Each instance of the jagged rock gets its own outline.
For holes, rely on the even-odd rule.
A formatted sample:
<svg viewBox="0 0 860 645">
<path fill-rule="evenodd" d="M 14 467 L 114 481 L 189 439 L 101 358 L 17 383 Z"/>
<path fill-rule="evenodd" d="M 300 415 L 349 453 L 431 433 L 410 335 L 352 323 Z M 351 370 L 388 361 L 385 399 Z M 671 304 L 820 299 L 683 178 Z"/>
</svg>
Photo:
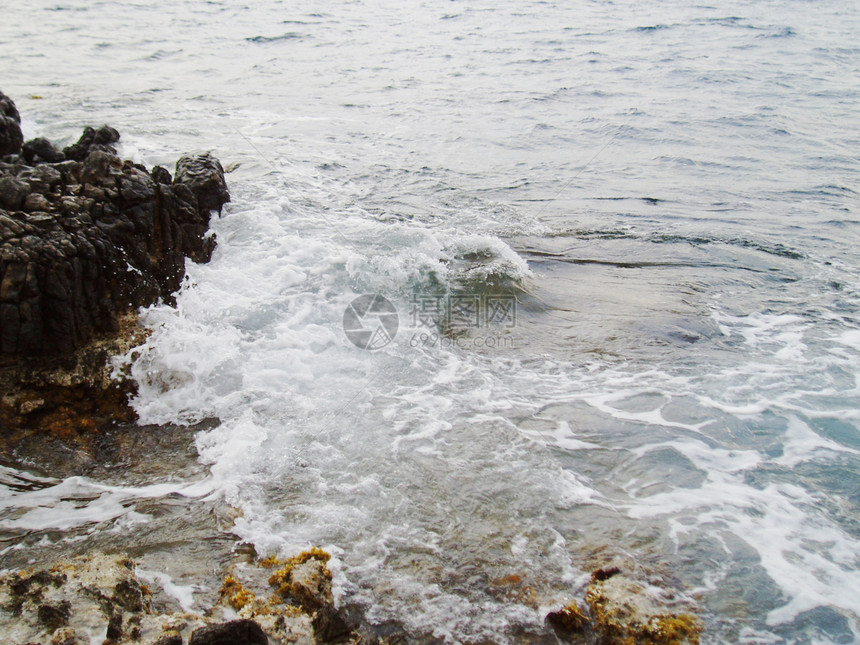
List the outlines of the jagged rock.
<svg viewBox="0 0 860 645">
<path fill-rule="evenodd" d="M 82 159 L 81 176 L 83 182 L 94 185 L 101 185 L 112 186 L 114 175 L 118 174 L 122 166 L 121 160 L 112 152 L 101 149 L 94 149 Z"/>
<path fill-rule="evenodd" d="M 546 620 L 560 636 L 591 642 L 595 640 L 603 645 L 626 645 L 633 643 L 644 645 L 698 645 L 702 628 L 700 622 L 693 612 L 693 603 L 664 586 L 663 577 L 646 569 L 629 558 L 615 558 L 606 565 L 593 571 L 585 595 L 587 609 L 583 609 L 575 600 L 563 608 L 547 614 Z"/>
<path fill-rule="evenodd" d="M 224 176 L 224 171 L 219 161 L 207 153 L 193 157 L 183 157 L 177 162 L 174 183 L 187 185 L 197 197 L 199 208 L 207 213 L 214 210 L 220 213 L 223 204 L 230 200 Z"/>
<path fill-rule="evenodd" d="M 0 115 L 8 117 L 20 124 L 20 115 L 13 101 L 7 96 L 4 93 L 0 92 Z"/>
<path fill-rule="evenodd" d="M 79 633 L 104 631 L 112 616 L 122 610 L 115 597 L 115 588 L 122 583 L 139 585 L 133 571 L 133 562 L 122 556 L 96 555 L 92 557 L 60 562 L 48 569 L 7 574 L 0 577 L 0 596 L 5 601 L 0 604 L 0 633 L 5 634 L 4 642 L 44 641 L 47 635 L 53 642 L 77 642 Z M 141 610 L 148 609 L 148 600 Z"/>
<path fill-rule="evenodd" d="M 44 162 L 55 163 L 65 161 L 65 155 L 54 147 L 50 141 L 44 138 L 37 138 L 23 143 L 22 155 L 28 164 L 40 163 Z"/>
<path fill-rule="evenodd" d="M 170 185 L 174 182 L 168 170 L 160 166 L 156 166 L 152 169 L 151 173 L 153 180 L 160 184 Z"/>
<path fill-rule="evenodd" d="M 317 548 L 302 553 L 285 562 L 283 567 L 275 572 L 270 579 L 270 583 L 278 588 L 278 593 L 283 597 L 288 597 L 298 602 L 304 611 L 310 615 L 315 638 L 323 642 L 333 642 L 350 634 L 350 629 L 342 613 L 336 608 L 332 591 L 332 576 L 326 565 L 331 555 Z"/>
<path fill-rule="evenodd" d="M 67 147 L 63 151 L 65 158 L 78 161 L 82 161 L 92 152 L 98 150 L 116 155 L 116 149 L 111 144 L 119 141 L 120 137 L 119 132 L 114 128 L 107 126 L 103 126 L 97 130 L 91 127 L 86 127 L 78 142 Z"/>
<path fill-rule="evenodd" d="M 219 162 L 209 155 L 181 158 L 177 165 L 177 175 L 173 184 L 164 183 L 166 171 L 161 172 L 157 182 L 149 173 L 103 148 L 119 138 L 117 131 L 106 126 L 98 130 L 87 128 L 67 161 L 20 167 L 0 179 L 0 201 L 6 210 L 0 210 L 0 352 L 6 355 L 27 356 L 69 354 L 88 341 L 93 333 L 116 331 L 118 314 L 163 299 L 169 301 L 184 277 L 186 256 L 200 262 L 210 259 L 214 241 L 206 235 L 210 210 L 219 210 L 229 197 Z"/>
<path fill-rule="evenodd" d="M 219 624 L 211 625 L 197 629 L 191 635 L 189 645 L 268 645 L 268 639 L 259 624 L 250 619 L 240 619 Z"/>
<path fill-rule="evenodd" d="M 44 195 L 35 192 L 27 195 L 23 204 L 23 209 L 30 213 L 44 212 L 48 212 L 52 210 L 52 204 Z"/>
<path fill-rule="evenodd" d="M 29 141 L 24 156 L 0 161 L 0 388 L 5 393 L 0 403 L 0 426 L 5 430 L 36 420 L 53 425 L 50 407 L 58 405 L 60 387 L 73 387 L 72 406 L 60 404 L 62 420 L 73 407 L 88 404 L 93 388 L 103 387 L 103 366 L 87 361 L 83 376 L 79 367 L 80 352 L 93 342 L 119 333 L 121 317 L 157 301 L 171 302 L 184 277 L 186 257 L 200 263 L 210 260 L 216 237 L 207 234 L 211 211 L 220 209 L 229 198 L 220 163 L 210 155 L 180 158 L 174 181 L 164 168 L 152 176 L 144 167 L 120 160 L 112 146 L 121 136 L 113 127 L 86 128 L 78 142 L 59 154 L 46 139 Z M 12 101 L 0 93 L 1 118 L 14 121 L 19 117 Z M 116 398 L 113 390 L 101 410 L 114 411 Z M 35 388 L 37 396 L 28 397 L 27 387 Z M 45 400 L 44 404 L 33 407 L 33 400 Z M 63 377 L 61 366 L 73 375 Z"/>
<path fill-rule="evenodd" d="M 44 604 L 39 606 L 37 613 L 40 622 L 50 631 L 54 631 L 69 623 L 71 604 L 67 601 L 62 601 L 56 604 Z"/>
<path fill-rule="evenodd" d="M 47 164 L 43 164 L 31 168 L 27 168 L 19 173 L 19 177 L 28 183 L 32 192 L 44 195 L 49 195 L 58 189 L 62 181 L 63 177 L 61 172 Z"/>
<path fill-rule="evenodd" d="M 93 142 L 96 144 L 110 144 L 119 141 L 120 135 L 116 129 L 105 125 L 98 129 L 95 133 Z"/>
<path fill-rule="evenodd" d="M 82 166 L 81 162 L 73 160 L 65 160 L 67 161 L 52 164 L 53 168 L 61 172 L 64 183 L 70 186 L 74 186 L 80 183 L 81 177 L 81 170 Z"/>
<path fill-rule="evenodd" d="M 183 645 L 182 637 L 177 634 L 168 634 L 158 639 L 153 645 Z"/>
<path fill-rule="evenodd" d="M 97 636 L 104 635 L 104 644 L 137 643 L 160 645 L 182 645 L 184 637 L 189 645 L 265 645 L 270 642 L 312 645 L 309 617 L 287 605 L 271 606 L 259 619 L 246 617 L 227 622 L 214 616 L 215 611 L 196 614 L 179 609 L 168 600 L 153 602 L 153 591 L 140 582 L 135 573 L 136 564 L 124 555 L 93 554 L 56 562 L 43 569 L 0 574 L 0 631 L 2 643 L 60 643 L 103 642 Z"/>
<path fill-rule="evenodd" d="M 122 612 L 114 612 L 110 618 L 106 630 L 106 639 L 112 640 L 116 640 L 121 638 L 123 634 L 122 626 L 123 620 Z"/>
<path fill-rule="evenodd" d="M 574 601 L 561 609 L 551 612 L 546 616 L 546 620 L 553 628 L 559 632 L 573 634 L 578 634 L 588 630 L 590 627 L 590 619 L 575 601 Z"/>
<path fill-rule="evenodd" d="M 332 641 L 348 633 L 349 629 L 340 612 L 336 609 L 332 592 L 331 579 L 324 562 L 316 558 L 312 558 L 292 569 L 290 576 L 290 594 L 297 599 L 305 610 L 312 614 L 312 622 L 315 636 L 324 641 Z"/>
<path fill-rule="evenodd" d="M 74 628 L 64 627 L 54 632 L 51 638 L 51 645 L 78 645 L 82 643 L 81 639 L 79 639 Z"/>
</svg>

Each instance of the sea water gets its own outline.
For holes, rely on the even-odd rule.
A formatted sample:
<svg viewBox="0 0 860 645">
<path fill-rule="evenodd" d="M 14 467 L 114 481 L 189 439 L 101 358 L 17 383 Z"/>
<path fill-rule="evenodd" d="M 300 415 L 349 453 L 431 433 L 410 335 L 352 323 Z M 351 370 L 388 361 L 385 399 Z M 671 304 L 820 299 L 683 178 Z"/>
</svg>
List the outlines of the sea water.
<svg viewBox="0 0 860 645">
<path fill-rule="evenodd" d="M 331 550 L 338 602 L 360 607 L 371 624 L 400 624 L 416 639 L 450 642 L 508 642 L 547 636 L 543 614 L 581 592 L 594 553 L 609 548 L 668 573 L 700 610 L 708 643 L 849 643 L 860 635 L 860 289 L 858 235 L 860 9 L 844 0 L 697 3 L 690 0 L 402 2 L 336 0 L 326 4 L 265 0 L 251 5 L 217 0 L 162 3 L 38 0 L 4 8 L 0 23 L 1 87 L 19 106 L 26 134 L 71 144 L 85 125 L 112 124 L 122 132 L 122 154 L 148 165 L 171 164 L 183 153 L 210 150 L 234 171 L 227 175 L 233 201 L 212 225 L 219 244 L 209 265 L 190 265 L 175 307 L 157 304 L 142 313 L 153 334 L 127 365 L 140 387 L 134 404 L 142 423 L 186 425 L 217 418 L 194 438 L 205 473 L 129 483 L 81 477 L 51 479 L 8 468 L 2 472 L 4 555 L 24 539 L 94 541 L 103 533 L 133 535 L 152 518 L 135 501 L 170 496 L 191 508 L 215 497 L 242 510 L 231 530 L 260 554 L 288 555 L 314 544 Z M 364 294 L 384 298 L 389 316 L 358 315 L 378 335 L 372 349 L 353 344 L 343 313 Z M 166 579 L 192 607 L 192 587 L 148 569 L 151 580 Z M 497 582 L 520 578 L 528 592 L 512 599 Z"/>
</svg>

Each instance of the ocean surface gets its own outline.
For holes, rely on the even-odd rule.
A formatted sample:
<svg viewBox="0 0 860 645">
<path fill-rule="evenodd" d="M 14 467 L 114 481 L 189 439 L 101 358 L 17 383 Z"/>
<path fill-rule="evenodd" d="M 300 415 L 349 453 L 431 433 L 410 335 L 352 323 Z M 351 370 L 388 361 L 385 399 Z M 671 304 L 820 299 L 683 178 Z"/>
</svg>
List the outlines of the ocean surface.
<svg viewBox="0 0 860 645">
<path fill-rule="evenodd" d="M 0 89 L 17 102 L 27 135 L 72 144 L 86 124 L 118 127 L 125 158 L 170 166 L 184 153 L 211 150 L 228 168 L 232 202 L 212 225 L 219 244 L 209 265 L 190 265 L 176 307 L 154 306 L 142 314 L 153 335 L 128 362 L 141 391 L 133 403 L 143 423 L 185 425 L 218 418 L 190 437 L 199 452 L 199 467 L 133 479 L 123 471 L 55 480 L 7 467 L 0 478 L 0 563 L 37 545 L 99 546 L 145 533 L 159 498 L 192 513 L 216 499 L 240 510 L 232 531 L 262 554 L 290 554 L 314 544 L 332 551 L 338 602 L 360 608 L 373 625 L 397 624 L 424 642 L 475 643 L 551 639 L 542 616 L 581 593 L 598 553 L 619 551 L 673 580 L 679 595 L 697 603 L 708 643 L 852 643 L 860 636 L 860 5 L 848 0 L 604 1 L 574 0 L 254 2 L 33 0 L 4 7 L 0 21 Z M 173 580 L 191 607 L 202 582 Z M 499 580 L 523 580 L 511 594 Z"/>
</svg>

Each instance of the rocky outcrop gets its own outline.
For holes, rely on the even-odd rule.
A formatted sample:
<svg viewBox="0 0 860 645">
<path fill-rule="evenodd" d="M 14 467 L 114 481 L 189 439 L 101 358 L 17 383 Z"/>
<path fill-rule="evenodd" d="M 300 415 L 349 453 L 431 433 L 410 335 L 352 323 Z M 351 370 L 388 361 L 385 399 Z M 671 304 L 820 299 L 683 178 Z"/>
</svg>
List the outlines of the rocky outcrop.
<svg viewBox="0 0 860 645">
<path fill-rule="evenodd" d="M 331 555 L 319 549 L 312 549 L 283 562 L 275 560 L 268 563 L 281 567 L 269 578 L 269 584 L 277 588 L 277 593 L 282 600 L 293 599 L 298 602 L 304 611 L 311 616 L 315 635 L 320 641 L 331 642 L 348 636 L 350 631 L 345 619 L 335 606 L 332 590 L 332 576 L 326 565 Z"/>
<path fill-rule="evenodd" d="M 88 352 L 92 345 L 118 338 L 132 327 L 122 322 L 140 307 L 162 300 L 171 301 L 185 274 L 185 260 L 208 262 L 216 240 L 207 234 L 211 212 L 219 212 L 229 198 L 221 164 L 209 154 L 182 158 L 177 162 L 175 180 L 164 167 L 151 169 L 120 159 L 114 146 L 120 133 L 112 127 L 86 128 L 78 142 L 60 151 L 44 138 L 21 143 L 18 112 L 11 100 L 0 93 L 0 279 L 0 421 L 22 423 L 35 408 L 20 396 L 22 387 L 80 386 L 102 388 L 105 352 Z"/>
<path fill-rule="evenodd" d="M 184 157 L 177 163 L 177 179 L 170 184 L 168 173 L 162 169 L 153 175 L 143 167 L 118 158 L 110 144 L 85 142 L 111 141 L 119 134 L 99 138 L 89 127 L 71 155 L 65 161 L 28 164 L 23 158 L 0 163 L 0 352 L 7 356 L 29 356 L 68 354 L 82 346 L 97 332 L 117 331 L 119 314 L 162 299 L 169 300 L 184 276 L 186 256 L 198 262 L 209 261 L 215 240 L 206 236 L 211 210 L 218 210 L 229 198 L 220 164 L 212 156 Z M 45 146 L 39 146 L 38 160 L 48 153 Z"/>
<path fill-rule="evenodd" d="M 67 643 L 77 645 L 93 642 L 103 642 L 107 644 L 144 643 L 208 645 L 258 645 L 270 642 L 262 627 L 250 619 L 232 620 L 184 611 L 176 606 L 157 606 L 152 589 L 137 578 L 134 561 L 122 555 L 93 554 L 59 562 L 49 568 L 11 573 L 0 577 L 0 631 L 7 643 Z M 292 642 L 312 643 L 309 622 L 305 615 L 281 615 L 280 622 L 295 638 Z M 271 642 L 284 642 L 274 637 Z"/>
<path fill-rule="evenodd" d="M 701 623 L 694 613 L 693 603 L 677 592 L 667 588 L 662 578 L 628 558 L 616 558 L 605 566 L 593 571 L 585 592 L 585 608 L 574 600 L 563 607 L 548 614 L 545 620 L 563 640 L 574 642 L 596 642 L 602 645 L 626 645 L 632 643 L 643 645 L 699 645 L 702 628 Z"/>
<path fill-rule="evenodd" d="M 365 644 L 385 642 L 350 629 L 334 608 L 331 592 L 331 577 L 325 566 L 328 556 L 324 551 L 314 549 L 287 561 L 271 582 L 279 591 L 264 601 L 232 575 L 225 580 L 220 603 L 203 613 L 181 610 L 172 599 L 167 604 L 137 577 L 135 562 L 123 555 L 94 554 L 61 561 L 50 567 L 9 573 L 0 577 L 0 630 L 6 643 L 61 643 L 77 644 L 100 642 L 110 645 L 133 643 L 153 643 L 161 645 L 261 645 L 284 643 L 309 645 L 342 642 Z M 329 620 L 339 623 L 336 629 L 320 627 L 321 609 L 330 607 Z M 280 573 L 287 577 L 287 588 L 282 587 Z M 289 582 L 291 575 L 297 576 L 294 590 Z M 267 590 L 258 588 L 259 595 L 263 596 Z"/>
</svg>

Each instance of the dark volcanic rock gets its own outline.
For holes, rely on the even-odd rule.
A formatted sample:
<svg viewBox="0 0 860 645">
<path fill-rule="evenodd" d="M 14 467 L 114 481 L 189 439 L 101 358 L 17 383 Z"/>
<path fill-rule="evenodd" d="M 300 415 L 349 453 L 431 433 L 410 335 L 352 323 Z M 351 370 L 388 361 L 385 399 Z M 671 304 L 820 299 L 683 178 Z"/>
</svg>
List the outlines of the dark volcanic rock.
<svg viewBox="0 0 860 645">
<path fill-rule="evenodd" d="M 0 116 L 0 156 L 20 154 L 23 141 L 23 135 L 19 123 L 10 117 L 4 116 Z"/>
<path fill-rule="evenodd" d="M 25 198 L 30 194 L 30 187 L 28 183 L 13 176 L 2 176 L 0 179 L 0 208 L 15 210 L 20 209 L 23 205 Z"/>
<path fill-rule="evenodd" d="M 115 128 L 86 128 L 79 141 L 61 153 L 45 138 L 27 142 L 23 155 L 0 160 L 0 387 L 6 395 L 0 403 L 0 427 L 11 421 L 10 402 L 9 390 L 28 377 L 19 369 L 25 360 L 34 370 L 46 367 L 39 363 L 68 357 L 68 362 L 80 361 L 76 354 L 97 336 L 117 335 L 120 317 L 162 299 L 170 303 L 184 276 L 186 257 L 201 263 L 210 259 L 215 243 L 214 236 L 207 236 L 211 211 L 220 209 L 229 198 L 220 162 L 210 155 L 180 158 L 174 181 L 163 167 L 151 175 L 144 167 L 120 159 L 111 145 L 120 139 Z M 0 93 L 0 125 L 17 124 L 18 115 L 13 103 Z M 0 154 L 18 154 L 22 144 L 11 142 Z M 0 130 L 0 146 L 8 143 L 11 130 Z M 57 380 L 38 377 L 40 388 Z M 100 379 L 82 377 L 88 388 Z M 14 380 L 8 375 L 11 364 L 14 369 Z"/>
<path fill-rule="evenodd" d="M 0 115 L 8 117 L 14 120 L 15 122 L 20 123 L 20 115 L 13 101 L 7 96 L 4 93 L 0 92 Z"/>
<path fill-rule="evenodd" d="M 38 138 L 29 141 L 23 144 L 22 154 L 25 160 L 29 164 L 47 162 L 53 163 L 65 161 L 65 156 L 62 152 L 58 151 L 50 141 L 44 138 Z"/>
<path fill-rule="evenodd" d="M 0 263 L 0 354 L 30 356 L 73 352 L 97 332 L 116 331 L 118 314 L 164 299 L 169 301 L 184 277 L 186 256 L 203 262 L 210 258 L 214 241 L 206 236 L 210 210 L 218 210 L 229 199 L 220 163 L 209 155 L 181 158 L 174 184 L 156 182 L 149 173 L 99 146 L 117 140 L 117 131 L 106 127 L 96 131 L 89 127 L 81 140 L 87 142 L 89 152 L 81 162 L 72 161 L 15 167 L 17 176 L 8 173 L 0 181 Z"/>
<path fill-rule="evenodd" d="M 193 631 L 188 645 L 268 645 L 268 639 L 259 624 L 251 620 L 242 619 L 219 624 L 210 625 Z"/>
<path fill-rule="evenodd" d="M 181 157 L 177 163 L 174 183 L 187 185 L 197 197 L 199 208 L 206 212 L 214 210 L 220 212 L 224 203 L 228 202 L 230 198 L 224 177 L 224 171 L 219 161 L 208 154 L 191 157 Z"/>
<path fill-rule="evenodd" d="M 120 134 L 116 129 L 105 125 L 97 130 L 91 127 L 86 127 L 83 132 L 79 140 L 74 144 L 63 149 L 64 158 L 80 161 L 84 160 L 93 150 L 100 150 L 114 154 L 116 150 L 111 144 L 120 140 Z"/>
<path fill-rule="evenodd" d="M 268 581 L 277 588 L 280 595 L 297 601 L 304 611 L 310 615 L 315 638 L 317 642 L 335 642 L 349 635 L 351 631 L 344 614 L 336 608 L 332 590 L 332 576 L 326 565 L 331 555 L 319 549 L 312 549 L 285 562 L 284 568 L 277 570 Z"/>
<path fill-rule="evenodd" d="M 11 99 L 0 91 L 0 156 L 20 154 L 23 141 L 23 136 L 20 126 L 20 116 L 14 103 Z"/>
<path fill-rule="evenodd" d="M 154 166 L 151 173 L 153 180 L 160 184 L 164 184 L 169 185 L 173 183 L 173 180 L 168 170 L 160 166 Z"/>
</svg>

